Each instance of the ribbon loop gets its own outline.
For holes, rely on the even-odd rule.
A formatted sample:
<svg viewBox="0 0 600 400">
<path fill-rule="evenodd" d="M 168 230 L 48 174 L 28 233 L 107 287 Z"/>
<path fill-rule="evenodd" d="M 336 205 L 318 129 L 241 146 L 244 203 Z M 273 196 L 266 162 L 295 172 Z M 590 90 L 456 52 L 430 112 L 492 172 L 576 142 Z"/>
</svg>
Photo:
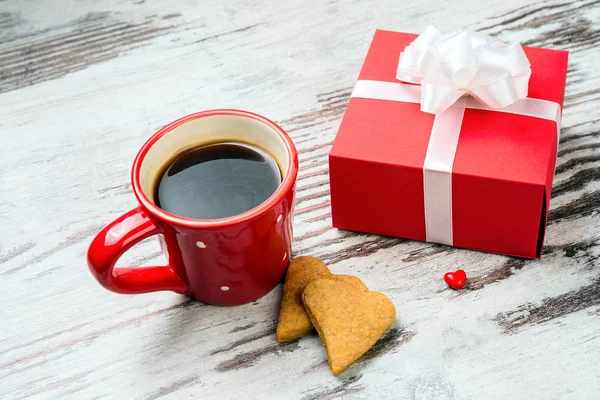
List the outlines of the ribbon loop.
<svg viewBox="0 0 600 400">
<path fill-rule="evenodd" d="M 483 33 L 468 31 L 454 31 L 444 35 L 433 26 L 428 26 L 400 55 L 397 71 L 397 79 L 403 82 L 422 84 L 421 111 L 438 114 L 443 112 L 465 94 L 474 96 L 490 107 L 495 109 L 508 106 L 527 96 L 529 79 L 531 74 L 530 64 L 520 44 L 514 43 L 509 45 Z"/>
</svg>

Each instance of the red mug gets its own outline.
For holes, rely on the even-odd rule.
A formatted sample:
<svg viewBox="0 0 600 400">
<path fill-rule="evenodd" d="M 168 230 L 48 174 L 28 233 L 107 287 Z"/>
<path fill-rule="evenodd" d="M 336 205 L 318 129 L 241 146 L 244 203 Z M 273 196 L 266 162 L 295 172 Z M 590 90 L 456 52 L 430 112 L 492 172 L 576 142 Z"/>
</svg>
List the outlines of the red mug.
<svg viewBox="0 0 600 400">
<path fill-rule="evenodd" d="M 142 147 L 134 160 L 131 177 L 133 191 L 139 203 L 138 207 L 126 213 L 103 229 L 93 240 L 88 251 L 88 264 L 92 273 L 101 285 L 107 289 L 119 293 L 133 294 L 167 290 L 189 295 L 202 302 L 226 306 L 243 304 L 262 297 L 276 286 L 285 272 L 291 255 L 293 213 L 298 165 L 298 156 L 293 142 L 281 127 L 264 117 L 245 111 L 222 109 L 201 112 L 185 116 L 160 129 Z M 195 146 L 219 141 L 239 141 L 253 143 L 267 151 L 277 159 L 283 176 L 282 183 L 274 193 L 260 205 L 243 213 L 225 218 L 206 220 L 184 218 L 165 211 L 156 206 L 152 198 L 153 187 L 164 163 L 183 151 Z M 136 267 L 115 267 L 115 263 L 124 252 L 138 242 L 156 234 L 168 264 L 164 266 Z"/>
</svg>

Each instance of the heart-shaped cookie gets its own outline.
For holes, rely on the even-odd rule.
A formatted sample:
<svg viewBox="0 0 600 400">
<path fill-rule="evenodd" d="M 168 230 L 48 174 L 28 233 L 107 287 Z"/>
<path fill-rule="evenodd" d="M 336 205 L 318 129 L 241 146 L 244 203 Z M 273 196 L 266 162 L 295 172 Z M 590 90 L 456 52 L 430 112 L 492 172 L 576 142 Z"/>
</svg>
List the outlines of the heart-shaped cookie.
<svg viewBox="0 0 600 400">
<path fill-rule="evenodd" d="M 292 260 L 288 268 L 283 290 L 283 294 L 277 330 L 277 341 L 284 342 L 296 339 L 304 336 L 308 334 L 313 330 L 313 326 L 302 304 L 301 295 L 306 286 L 312 282 L 319 279 L 324 279 L 337 280 L 345 283 L 355 290 L 364 291 L 368 291 L 366 285 L 357 277 L 346 275 L 336 275 L 332 274 L 324 263 L 317 258 L 310 256 L 301 256 Z"/>
<path fill-rule="evenodd" d="M 395 319 L 396 311 L 392 302 L 384 294 L 373 291 L 358 291 L 351 286 L 344 282 L 325 279 L 320 279 L 309 284 L 303 292 L 302 299 L 306 310 L 324 345 L 331 370 L 335 376 L 340 374 L 370 349 L 387 330 Z"/>
</svg>

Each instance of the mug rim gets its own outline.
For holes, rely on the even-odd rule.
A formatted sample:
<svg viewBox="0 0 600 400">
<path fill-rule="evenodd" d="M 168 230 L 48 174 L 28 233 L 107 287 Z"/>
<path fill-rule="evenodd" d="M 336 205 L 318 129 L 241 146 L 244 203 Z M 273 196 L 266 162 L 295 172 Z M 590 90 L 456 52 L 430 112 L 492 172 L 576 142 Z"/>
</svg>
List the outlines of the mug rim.
<svg viewBox="0 0 600 400">
<path fill-rule="evenodd" d="M 219 228 L 233 225 L 251 220 L 268 211 L 274 206 L 294 187 L 298 171 L 298 158 L 297 151 L 293 142 L 289 136 L 278 124 L 263 116 L 252 112 L 235 109 L 212 109 L 186 115 L 164 126 L 151 136 L 142 146 L 136 155 L 132 168 L 131 177 L 133 191 L 139 203 L 154 217 L 172 224 L 190 228 Z M 253 119 L 270 127 L 277 133 L 284 144 L 288 155 L 287 172 L 278 188 L 264 201 L 255 207 L 242 213 L 228 217 L 215 219 L 195 219 L 183 217 L 166 211 L 155 205 L 142 190 L 140 175 L 142 163 L 149 150 L 159 139 L 179 126 L 193 120 L 216 115 L 235 116 Z"/>
</svg>

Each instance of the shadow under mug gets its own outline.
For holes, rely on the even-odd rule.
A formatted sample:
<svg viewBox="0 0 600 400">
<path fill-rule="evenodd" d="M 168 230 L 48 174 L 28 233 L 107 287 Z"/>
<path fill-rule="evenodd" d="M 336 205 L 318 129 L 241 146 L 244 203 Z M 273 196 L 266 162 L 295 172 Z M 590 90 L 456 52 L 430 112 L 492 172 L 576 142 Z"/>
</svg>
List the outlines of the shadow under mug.
<svg viewBox="0 0 600 400">
<path fill-rule="evenodd" d="M 114 292 L 132 294 L 166 290 L 187 294 L 202 302 L 226 306 L 247 303 L 265 295 L 277 285 L 286 270 L 291 254 L 293 211 L 298 164 L 298 155 L 292 140 L 277 124 L 257 114 L 238 110 L 221 109 L 201 112 L 183 117 L 162 128 L 143 145 L 134 161 L 131 175 L 133 191 L 139 203 L 138 207 L 126 213 L 103 229 L 93 240 L 88 251 L 88 264 L 92 273 L 102 286 Z M 253 143 L 266 150 L 278 161 L 283 177 L 281 185 L 266 201 L 254 208 L 235 216 L 210 220 L 189 219 L 166 212 L 155 205 L 152 195 L 157 176 L 166 162 L 189 148 L 220 141 L 239 141 Z M 115 267 L 115 263 L 124 252 L 140 241 L 156 234 L 167 261 L 167 266 L 133 267 Z"/>
</svg>

